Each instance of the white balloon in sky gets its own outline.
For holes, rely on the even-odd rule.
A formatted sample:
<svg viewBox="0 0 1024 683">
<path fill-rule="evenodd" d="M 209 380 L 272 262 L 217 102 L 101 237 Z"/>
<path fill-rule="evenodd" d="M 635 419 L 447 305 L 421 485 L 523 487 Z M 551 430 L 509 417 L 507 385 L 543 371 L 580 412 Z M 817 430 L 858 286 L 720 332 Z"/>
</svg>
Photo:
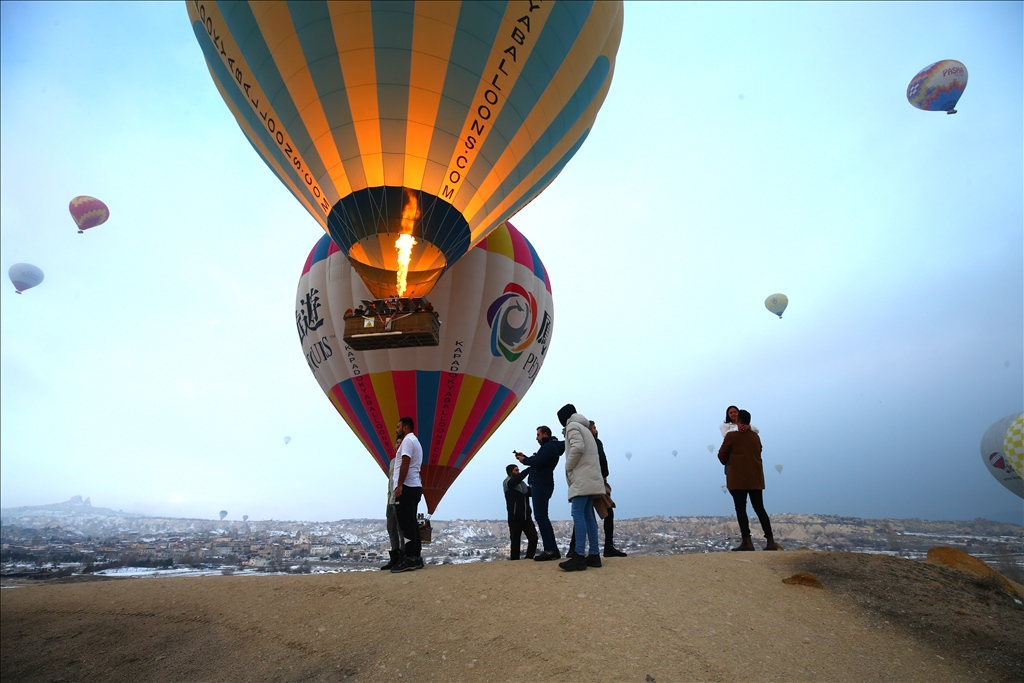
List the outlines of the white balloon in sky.
<svg viewBox="0 0 1024 683">
<path fill-rule="evenodd" d="M 707 447 L 707 449 L 709 452 L 713 452 L 714 450 L 714 446 L 711 444 L 710 443 Z"/>
<path fill-rule="evenodd" d="M 285 436 L 283 440 L 285 445 L 289 444 L 291 440 L 291 437 L 289 436 Z"/>
<path fill-rule="evenodd" d="M 775 466 L 775 470 L 780 473 L 783 471 L 783 465 L 779 464 L 776 464 Z"/>
<path fill-rule="evenodd" d="M 1014 452 L 1017 450 L 1014 437 L 1014 425 L 1024 417 L 1023 413 L 1016 413 L 1006 416 L 997 421 L 988 428 L 982 438 L 980 445 L 981 458 L 987 470 L 1000 484 L 1019 497 L 1024 498 L 1024 482 L 1014 467 Z M 1016 435 L 1016 442 L 1020 441 L 1019 428 Z"/>
<path fill-rule="evenodd" d="M 677 450 L 673 450 L 672 453 L 673 457 L 676 457 L 678 455 L 678 451 Z"/>
<path fill-rule="evenodd" d="M 627 459 L 627 460 L 631 460 L 632 456 L 632 454 L 631 452 L 627 452 L 626 451 L 625 456 Z"/>
</svg>

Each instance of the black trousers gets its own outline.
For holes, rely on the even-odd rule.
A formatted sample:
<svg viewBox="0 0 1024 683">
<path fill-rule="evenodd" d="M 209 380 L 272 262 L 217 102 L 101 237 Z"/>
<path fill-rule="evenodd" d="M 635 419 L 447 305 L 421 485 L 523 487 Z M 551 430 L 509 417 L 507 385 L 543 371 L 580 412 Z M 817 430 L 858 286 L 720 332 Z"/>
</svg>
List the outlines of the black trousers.
<svg viewBox="0 0 1024 683">
<path fill-rule="evenodd" d="M 522 520 L 508 520 L 511 543 L 510 560 L 520 560 L 521 540 L 522 535 L 525 531 L 527 538 L 527 544 L 526 559 L 533 559 L 535 555 L 538 541 L 538 537 L 537 530 L 532 519 L 526 519 Z"/>
<path fill-rule="evenodd" d="M 614 548 L 613 540 L 614 522 L 614 508 L 608 508 L 608 514 L 603 521 L 603 526 L 605 537 L 605 549 Z M 569 545 L 569 550 L 575 549 L 575 526 L 573 528 Z"/>
<path fill-rule="evenodd" d="M 749 495 L 752 506 L 759 520 L 766 538 L 772 540 L 773 534 L 769 518 L 763 504 L 763 490 L 733 490 L 729 489 L 734 500 L 737 517 L 741 532 L 744 537 L 750 536 L 750 530 L 746 507 L 746 500 Z"/>
<path fill-rule="evenodd" d="M 413 557 L 421 557 L 421 543 L 417 515 L 418 505 L 422 496 L 422 487 L 416 487 L 402 486 L 402 496 L 397 500 L 399 526 L 406 541 L 404 549 L 406 556 Z"/>
</svg>

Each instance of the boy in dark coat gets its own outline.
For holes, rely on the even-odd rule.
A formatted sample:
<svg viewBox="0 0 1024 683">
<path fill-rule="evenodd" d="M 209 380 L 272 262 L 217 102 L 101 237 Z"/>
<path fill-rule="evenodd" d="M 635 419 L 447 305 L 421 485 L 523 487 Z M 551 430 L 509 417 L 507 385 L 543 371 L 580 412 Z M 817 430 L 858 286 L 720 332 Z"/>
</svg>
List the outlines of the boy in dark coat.
<svg viewBox="0 0 1024 683">
<path fill-rule="evenodd" d="M 537 530 L 533 522 L 529 503 L 530 489 L 524 480 L 530 474 L 530 467 L 521 472 L 517 465 L 508 465 L 506 469 L 507 476 L 503 483 L 503 489 L 506 503 L 511 544 L 510 560 L 520 560 L 521 535 L 525 532 L 527 537 L 526 559 L 534 559 L 538 540 Z"/>
<path fill-rule="evenodd" d="M 737 516 L 742 536 L 741 545 L 732 550 L 737 551 L 751 551 L 755 549 L 752 542 L 746 508 L 746 501 L 749 494 L 752 507 L 757 515 L 766 538 L 765 550 L 779 550 L 774 540 L 769 518 L 763 504 L 763 492 L 765 485 L 761 455 L 762 445 L 758 434 L 752 430 L 728 432 L 725 437 L 717 457 L 723 465 L 728 463 L 727 478 L 727 487 L 733 497 Z M 740 409 L 737 420 L 738 424 L 749 425 L 751 417 L 748 411 Z"/>
</svg>

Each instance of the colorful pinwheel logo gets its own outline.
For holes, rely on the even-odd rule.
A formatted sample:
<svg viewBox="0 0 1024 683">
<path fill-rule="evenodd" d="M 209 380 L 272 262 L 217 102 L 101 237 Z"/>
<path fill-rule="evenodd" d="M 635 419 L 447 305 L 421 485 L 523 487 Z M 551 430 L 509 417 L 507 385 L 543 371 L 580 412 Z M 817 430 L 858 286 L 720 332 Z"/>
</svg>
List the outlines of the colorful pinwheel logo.
<svg viewBox="0 0 1024 683">
<path fill-rule="evenodd" d="M 496 357 L 502 355 L 510 362 L 517 360 L 535 339 L 537 332 L 537 302 L 532 294 L 516 283 L 509 283 L 502 294 L 489 306 L 487 313 L 487 321 L 491 331 L 491 352 Z"/>
</svg>

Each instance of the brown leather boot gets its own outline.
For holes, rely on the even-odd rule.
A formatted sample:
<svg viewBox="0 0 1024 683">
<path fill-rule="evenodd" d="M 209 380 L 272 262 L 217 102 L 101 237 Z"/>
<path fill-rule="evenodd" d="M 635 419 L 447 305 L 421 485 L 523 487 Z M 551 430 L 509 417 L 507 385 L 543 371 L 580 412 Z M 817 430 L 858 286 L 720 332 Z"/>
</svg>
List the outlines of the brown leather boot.
<svg viewBox="0 0 1024 683">
<path fill-rule="evenodd" d="M 766 551 L 776 551 L 783 549 L 775 542 L 773 538 L 769 537 L 766 540 L 766 545 L 764 549 Z"/>
<path fill-rule="evenodd" d="M 752 542 L 751 536 L 747 535 L 742 537 L 742 543 L 737 547 L 732 549 L 732 551 L 754 551 L 755 548 Z"/>
</svg>

